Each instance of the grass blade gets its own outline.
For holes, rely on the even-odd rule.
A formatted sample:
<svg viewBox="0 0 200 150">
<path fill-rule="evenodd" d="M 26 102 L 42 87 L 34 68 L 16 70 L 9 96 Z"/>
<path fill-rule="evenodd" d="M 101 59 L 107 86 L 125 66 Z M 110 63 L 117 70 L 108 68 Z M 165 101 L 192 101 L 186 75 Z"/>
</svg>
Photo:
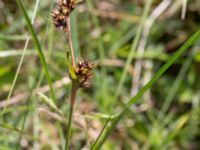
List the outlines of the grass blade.
<svg viewBox="0 0 200 150">
<path fill-rule="evenodd" d="M 36 83 L 33 83 L 33 85 L 31 85 L 30 92 L 27 99 L 26 104 L 26 109 L 24 115 L 22 124 L 21 131 L 19 135 L 18 142 L 18 144 L 16 144 L 16 150 L 18 150 L 20 145 L 20 142 L 22 138 L 22 136 L 24 132 L 26 122 L 30 108 L 31 98 L 33 94 L 33 90 L 35 89 L 36 85 Z"/>
<path fill-rule="evenodd" d="M 14 78 L 12 82 L 12 84 L 7 97 L 6 101 L 6 105 L 5 105 L 1 114 L 1 116 L 3 116 L 6 110 L 8 101 L 10 100 L 10 96 L 11 97 L 15 87 L 16 83 L 18 79 L 19 74 L 24 60 L 26 53 L 27 55 L 27 50 L 30 39 L 30 37 L 27 37 L 22 53 L 16 72 Z M 37 0 L 35 4 L 33 14 L 31 19 L 31 23 L 33 24 L 35 19 L 36 14 L 39 4 L 39 0 Z M 6 56 L 5 53 L 2 55 Z M 9 53 L 10 55 L 9 51 L 7 54 Z"/>
<path fill-rule="evenodd" d="M 198 40 L 200 36 L 200 30 L 199 30 L 190 37 L 177 52 L 171 56 L 168 60 L 160 69 L 152 78 L 143 88 L 139 90 L 137 94 L 132 98 L 130 99 L 126 105 L 126 108 L 122 111 L 117 119 L 113 121 L 111 126 L 108 129 L 108 126 L 105 134 L 103 134 L 99 135 L 100 137 L 96 138 L 98 139 L 101 138 L 101 141 L 97 143 L 97 148 L 95 149 L 99 149 L 101 146 L 105 141 L 109 135 L 119 122 L 122 118 L 130 106 L 136 102 L 142 96 L 164 73 L 181 55 L 184 52 Z M 101 137 L 101 135 L 103 135 L 103 137 Z"/>
<path fill-rule="evenodd" d="M 53 101 L 45 95 L 43 93 L 39 92 L 38 95 L 44 103 L 45 103 L 56 112 L 60 115 L 63 116 L 64 116 L 62 112 L 55 104 L 54 102 L 53 104 Z"/>
<path fill-rule="evenodd" d="M 18 132 L 19 132 L 20 134 L 21 130 L 15 127 L 5 123 L 1 124 L 3 123 L 0 123 L 0 127 L 13 131 Z"/>
<path fill-rule="evenodd" d="M 53 88 L 51 79 L 49 73 L 46 61 L 40 45 L 40 43 L 38 39 L 35 31 L 33 27 L 26 11 L 24 6 L 21 1 L 22 0 L 16 0 L 19 7 L 22 12 L 27 24 L 28 28 L 31 33 L 32 38 L 38 51 L 38 54 L 44 70 L 45 72 L 46 78 L 50 88 L 50 93 L 53 100 L 55 103 L 55 96 Z"/>
<path fill-rule="evenodd" d="M 76 9 L 71 15 L 70 20 L 71 18 L 71 26 L 74 28 L 71 28 L 71 37 L 74 48 L 75 58 L 79 58 L 80 57 L 79 54 L 79 46 L 78 31 L 78 27 L 77 14 Z"/>
<path fill-rule="evenodd" d="M 138 26 L 136 34 L 132 45 L 126 61 L 125 66 L 122 73 L 119 83 L 117 87 L 116 92 L 114 99 L 116 102 L 116 100 L 119 96 L 121 92 L 121 90 L 126 78 L 128 69 L 131 64 L 132 61 L 134 57 L 134 53 L 137 48 L 140 38 L 144 24 L 145 20 L 147 17 L 150 10 L 150 7 L 152 3 L 152 0 L 148 0 L 145 6 L 144 10 L 139 26 Z"/>
<path fill-rule="evenodd" d="M 90 149 L 93 150 L 94 150 L 96 145 L 100 139 L 101 136 L 106 128 L 106 127 L 108 124 L 111 118 L 111 115 L 106 121 L 106 122 L 102 130 L 97 138 L 93 144 Z"/>
</svg>

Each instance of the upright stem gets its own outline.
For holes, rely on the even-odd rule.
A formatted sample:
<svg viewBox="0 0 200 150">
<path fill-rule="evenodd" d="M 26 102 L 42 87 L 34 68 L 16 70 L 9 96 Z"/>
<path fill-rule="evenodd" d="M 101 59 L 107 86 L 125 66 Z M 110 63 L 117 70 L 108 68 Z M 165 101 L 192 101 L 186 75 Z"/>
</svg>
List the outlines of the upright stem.
<svg viewBox="0 0 200 150">
<path fill-rule="evenodd" d="M 73 111 L 75 101 L 76 95 L 78 88 L 76 81 L 72 81 L 71 98 L 70 96 L 70 108 L 68 120 L 67 130 L 66 135 L 66 139 L 65 150 L 68 150 L 69 148 L 69 142 L 70 136 L 71 126 Z"/>
<path fill-rule="evenodd" d="M 66 20 L 67 22 L 67 26 L 65 30 L 65 31 L 67 35 L 67 37 L 69 41 L 70 49 L 71 61 L 73 68 L 75 66 L 75 62 L 74 51 L 72 42 L 71 38 L 70 27 L 70 19 L 69 16 Z"/>
<path fill-rule="evenodd" d="M 71 125 L 73 112 L 74 106 L 76 95 L 78 88 L 78 86 L 75 80 L 72 79 L 71 97 L 70 98 L 70 108 L 68 120 L 67 130 L 66 135 L 66 139 L 65 150 L 69 150 L 69 141 L 70 137 Z M 68 41 L 69 39 L 70 50 L 70 54 L 71 60 L 69 60 L 73 68 L 74 66 L 75 68 L 75 62 L 74 51 L 72 42 L 71 38 L 70 29 L 70 19 L 69 17 L 66 19 L 67 23 L 67 28 L 66 26 L 65 30 L 67 37 Z"/>
</svg>

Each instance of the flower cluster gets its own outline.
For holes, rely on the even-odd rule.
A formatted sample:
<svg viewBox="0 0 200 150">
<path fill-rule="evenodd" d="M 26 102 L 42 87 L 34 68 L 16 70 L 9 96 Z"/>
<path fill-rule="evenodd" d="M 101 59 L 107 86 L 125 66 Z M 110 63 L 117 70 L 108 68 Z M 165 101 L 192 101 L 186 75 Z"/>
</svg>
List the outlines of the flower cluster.
<svg viewBox="0 0 200 150">
<path fill-rule="evenodd" d="M 92 72 L 93 64 L 89 62 L 86 60 L 79 60 L 77 64 L 75 66 L 74 57 L 74 53 L 72 44 L 70 36 L 70 27 L 69 16 L 72 11 L 73 11 L 77 4 L 77 0 L 60 0 L 57 6 L 52 12 L 52 19 L 54 24 L 56 28 L 61 29 L 63 29 L 68 35 L 69 43 L 71 44 L 70 47 L 71 53 L 70 51 L 71 57 L 71 62 L 70 62 L 73 68 L 75 74 L 77 78 L 76 77 L 76 82 L 77 82 L 79 87 L 89 87 L 92 76 Z"/>
<path fill-rule="evenodd" d="M 56 28 L 63 29 L 65 29 L 67 26 L 67 19 L 72 11 L 73 11 L 76 5 L 77 1 L 78 0 L 61 0 L 57 6 L 55 10 L 52 11 L 52 16 L 53 22 Z"/>
<path fill-rule="evenodd" d="M 86 60 L 79 60 L 77 64 L 74 68 L 75 73 L 77 77 L 78 82 L 80 87 L 89 87 L 92 76 L 92 69 L 94 65 L 88 61 Z"/>
</svg>

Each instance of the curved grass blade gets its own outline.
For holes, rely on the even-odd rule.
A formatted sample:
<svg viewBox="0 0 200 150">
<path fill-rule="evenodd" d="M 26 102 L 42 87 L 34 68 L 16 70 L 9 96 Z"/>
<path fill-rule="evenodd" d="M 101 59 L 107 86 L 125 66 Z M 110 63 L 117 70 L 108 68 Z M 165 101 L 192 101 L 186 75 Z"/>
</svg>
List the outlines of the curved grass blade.
<svg viewBox="0 0 200 150">
<path fill-rule="evenodd" d="M 109 135 L 119 122 L 123 117 L 124 115 L 132 104 L 133 104 L 142 97 L 142 96 L 164 73 L 181 55 L 182 54 L 200 38 L 200 30 L 199 30 L 191 36 L 182 46 L 176 53 L 171 56 L 168 60 L 160 69 L 152 78 L 143 88 L 139 90 L 137 94 L 132 98 L 130 99 L 126 105 L 126 107 L 120 114 L 118 118 L 113 121 L 111 126 L 106 128 L 103 128 L 101 131 L 106 133 L 104 134 L 99 135 L 97 139 L 101 139 L 100 142 L 97 142 L 95 150 L 100 148 L 103 144 Z"/>
<path fill-rule="evenodd" d="M 31 23 L 27 13 L 24 6 L 21 1 L 22 0 L 16 0 L 17 3 L 19 7 L 22 12 L 24 17 L 27 24 L 27 26 L 30 32 L 31 32 L 32 38 L 36 47 L 38 51 L 38 54 L 44 70 L 45 72 L 46 78 L 50 88 L 50 93 L 52 98 L 55 104 L 55 96 L 53 88 L 51 79 L 49 73 L 46 61 L 40 45 L 40 43 L 38 39 L 35 31 Z"/>
</svg>

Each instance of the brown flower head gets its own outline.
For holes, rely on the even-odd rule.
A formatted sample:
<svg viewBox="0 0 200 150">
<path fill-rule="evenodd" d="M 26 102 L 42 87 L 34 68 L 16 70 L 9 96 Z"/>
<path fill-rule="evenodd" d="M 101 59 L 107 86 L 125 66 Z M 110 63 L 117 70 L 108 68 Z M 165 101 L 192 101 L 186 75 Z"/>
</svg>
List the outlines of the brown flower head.
<svg viewBox="0 0 200 150">
<path fill-rule="evenodd" d="M 92 72 L 93 64 L 86 60 L 79 60 L 77 65 L 74 67 L 75 73 L 77 77 L 78 83 L 79 81 L 79 86 L 82 87 L 89 87 L 92 76 Z"/>
<path fill-rule="evenodd" d="M 67 19 L 72 11 L 73 11 L 76 5 L 76 0 L 61 0 L 55 9 L 55 10 L 52 11 L 52 14 L 53 22 L 56 27 L 57 28 L 61 29 L 65 29 L 67 25 Z"/>
</svg>

